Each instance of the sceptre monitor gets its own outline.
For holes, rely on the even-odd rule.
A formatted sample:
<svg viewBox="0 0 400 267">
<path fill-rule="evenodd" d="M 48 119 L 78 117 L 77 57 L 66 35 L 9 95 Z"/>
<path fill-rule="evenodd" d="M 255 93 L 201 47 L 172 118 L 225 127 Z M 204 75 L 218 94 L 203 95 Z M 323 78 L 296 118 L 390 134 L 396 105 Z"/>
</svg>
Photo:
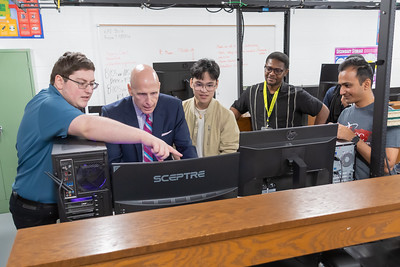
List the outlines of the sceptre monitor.
<svg viewBox="0 0 400 267">
<path fill-rule="evenodd" d="M 167 62 L 153 63 L 153 68 L 156 72 L 159 78 L 161 84 L 160 91 L 161 93 L 174 96 L 182 100 L 182 101 L 187 99 L 193 97 L 193 93 L 190 87 L 190 80 L 191 76 L 190 73 L 190 69 L 196 61 L 191 61 L 189 62 Z"/>
<path fill-rule="evenodd" d="M 202 158 L 146 163 L 139 162 L 123 163 L 112 163 L 113 170 L 112 177 L 112 184 L 114 207 L 115 214 L 118 214 L 151 209 L 161 208 L 176 205 L 180 205 L 213 200 L 237 197 L 237 192 L 239 173 L 239 153 L 232 153 L 223 155 Z"/>
<path fill-rule="evenodd" d="M 319 185 L 332 183 L 333 171 L 333 163 L 335 151 L 337 131 L 337 124 L 320 125 L 245 132 L 240 132 L 240 167 L 239 190 L 238 194 L 243 196 L 290 189 Z"/>
</svg>

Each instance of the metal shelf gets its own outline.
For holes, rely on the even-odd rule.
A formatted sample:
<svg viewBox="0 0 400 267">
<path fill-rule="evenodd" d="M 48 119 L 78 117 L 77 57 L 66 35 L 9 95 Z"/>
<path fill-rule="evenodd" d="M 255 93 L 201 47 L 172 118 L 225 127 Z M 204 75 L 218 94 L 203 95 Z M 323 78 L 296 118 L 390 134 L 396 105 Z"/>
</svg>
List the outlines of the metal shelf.
<svg viewBox="0 0 400 267">
<path fill-rule="evenodd" d="M 244 11 L 283 11 L 283 10 L 300 8 L 301 9 L 360 9 L 364 10 L 373 9 L 380 9 L 380 2 L 368 1 L 349 1 L 345 2 L 341 1 L 309 1 L 305 0 L 299 1 L 293 1 L 289 0 L 285 1 L 276 1 L 272 0 L 266 1 L 257 0 L 235 1 L 200 0 L 195 1 L 181 0 L 166 0 L 162 1 L 150 0 L 118 0 L 114 1 L 108 0 L 53 0 L 39 0 L 37 4 L 33 7 L 33 4 L 24 3 L 24 1 L 12 0 L 22 9 L 31 8 L 57 8 L 63 6 L 106 6 L 141 7 L 157 7 L 166 8 L 171 7 L 210 8 L 215 7 L 219 8 L 224 7 L 240 8 Z M 400 9 L 400 3 L 396 3 L 396 9 Z"/>
</svg>

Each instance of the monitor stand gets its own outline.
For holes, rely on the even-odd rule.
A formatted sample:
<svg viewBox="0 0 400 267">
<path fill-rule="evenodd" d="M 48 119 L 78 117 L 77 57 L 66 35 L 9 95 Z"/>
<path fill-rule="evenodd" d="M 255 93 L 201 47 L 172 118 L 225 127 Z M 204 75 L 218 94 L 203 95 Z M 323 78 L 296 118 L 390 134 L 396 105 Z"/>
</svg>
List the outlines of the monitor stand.
<svg viewBox="0 0 400 267">
<path fill-rule="evenodd" d="M 293 172 L 293 189 L 302 188 L 306 186 L 307 166 L 305 162 L 300 158 L 300 157 L 296 156 L 293 158 L 288 158 L 288 163 L 291 168 L 292 168 Z"/>
</svg>

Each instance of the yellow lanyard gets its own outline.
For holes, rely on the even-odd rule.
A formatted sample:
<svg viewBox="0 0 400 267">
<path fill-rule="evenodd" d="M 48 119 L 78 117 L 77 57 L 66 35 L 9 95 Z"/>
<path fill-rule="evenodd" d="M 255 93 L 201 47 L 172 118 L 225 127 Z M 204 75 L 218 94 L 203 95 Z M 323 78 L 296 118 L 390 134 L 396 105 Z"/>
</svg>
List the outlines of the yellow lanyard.
<svg viewBox="0 0 400 267">
<path fill-rule="evenodd" d="M 268 108 L 267 93 L 267 83 L 268 82 L 264 81 L 264 86 L 263 91 L 264 101 L 265 107 L 267 111 L 267 128 L 269 125 L 269 121 L 270 115 L 271 115 L 274 108 L 275 104 L 279 91 L 280 87 L 276 90 L 273 96 L 270 106 L 270 108 Z"/>
</svg>

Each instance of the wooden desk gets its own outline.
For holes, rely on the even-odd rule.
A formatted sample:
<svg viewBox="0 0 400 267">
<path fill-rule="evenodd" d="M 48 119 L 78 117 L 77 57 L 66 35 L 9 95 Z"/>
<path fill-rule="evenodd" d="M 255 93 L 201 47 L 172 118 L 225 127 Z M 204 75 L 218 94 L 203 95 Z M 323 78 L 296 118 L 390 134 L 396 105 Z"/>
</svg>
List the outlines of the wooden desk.
<svg viewBox="0 0 400 267">
<path fill-rule="evenodd" d="M 393 107 L 395 109 L 400 109 L 400 101 L 390 101 L 389 103 L 391 107 Z"/>
<path fill-rule="evenodd" d="M 400 236 L 400 176 L 390 176 L 380 178 L 285 191 L 268 194 L 134 213 L 18 230 L 7 266 L 39 265 L 44 266 L 76 266 L 80 265 L 105 266 L 159 265 L 164 266 L 240 266 L 257 264 L 383 239 Z"/>
<path fill-rule="evenodd" d="M 242 117 L 244 116 L 240 117 L 237 121 L 238 125 L 240 131 L 252 131 L 251 118 L 252 117 Z"/>
</svg>

